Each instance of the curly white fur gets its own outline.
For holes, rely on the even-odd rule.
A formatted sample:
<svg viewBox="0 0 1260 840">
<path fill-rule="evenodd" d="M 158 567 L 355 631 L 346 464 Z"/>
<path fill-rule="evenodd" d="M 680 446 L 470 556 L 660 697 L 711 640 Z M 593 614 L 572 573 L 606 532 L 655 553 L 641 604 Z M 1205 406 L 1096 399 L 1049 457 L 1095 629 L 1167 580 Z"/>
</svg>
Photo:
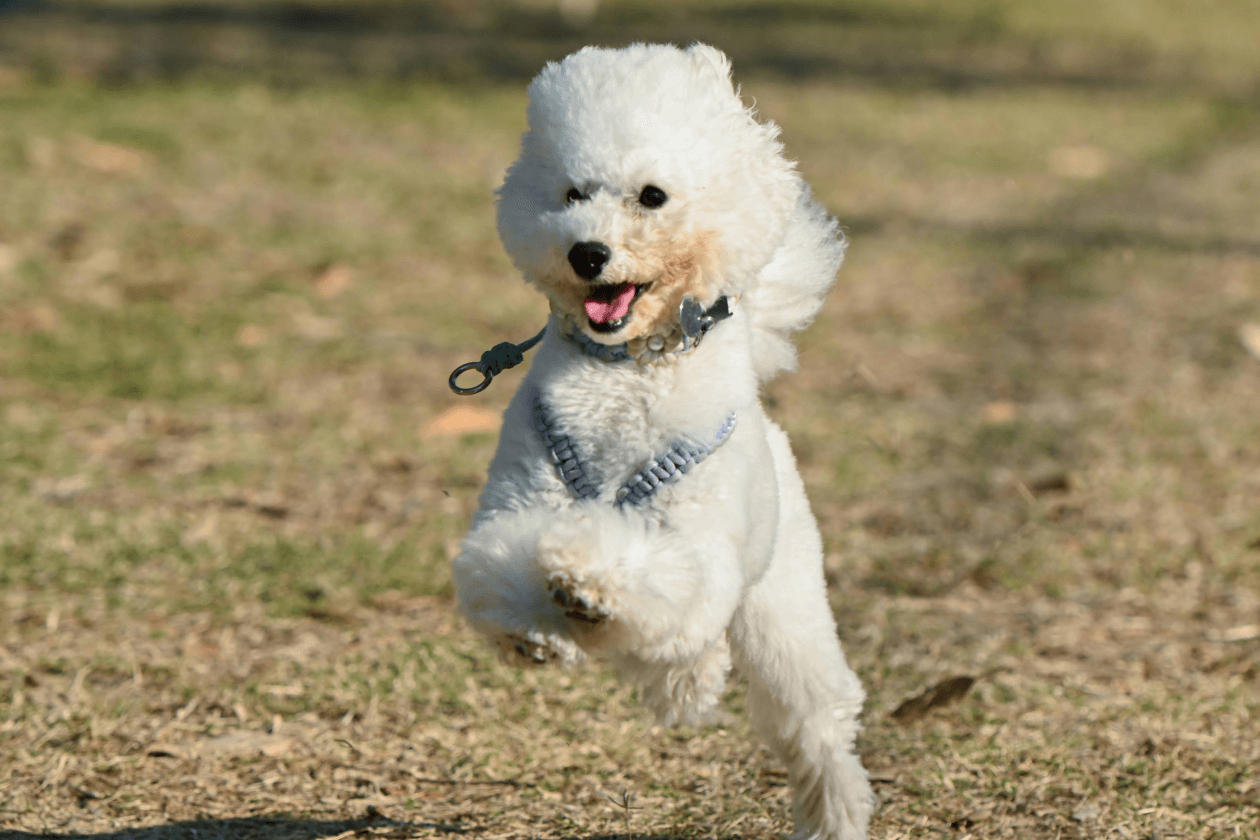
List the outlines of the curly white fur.
<svg viewBox="0 0 1260 840">
<path fill-rule="evenodd" d="M 773 123 L 758 123 L 731 83 L 728 59 L 714 48 L 637 45 L 621 50 L 586 49 L 545 68 L 530 87 L 529 132 L 500 192 L 499 232 L 518 268 L 551 300 L 553 315 L 533 366 L 508 410 L 479 510 L 453 570 L 462 610 L 512 661 L 574 663 L 589 653 L 605 653 L 645 688 L 649 702 L 665 723 L 700 720 L 718 702 L 732 661 L 748 677 L 752 724 L 788 765 L 794 792 L 795 838 L 864 839 L 873 802 L 866 774 L 852 751 L 864 692 L 841 652 L 823 581 L 821 541 L 785 433 L 763 414 L 758 385 L 795 362 L 789 334 L 806 326 L 819 309 L 843 257 L 844 240 L 782 152 Z M 563 334 L 578 329 L 597 343 L 618 344 L 675 332 L 683 294 L 708 307 L 725 294 L 735 313 L 688 352 L 610 363 L 585 354 Z M 739 416 L 735 432 L 710 457 L 637 507 L 617 508 L 612 493 L 638 467 L 673 442 L 709 438 L 733 410 Z M 578 501 L 558 475 L 531 416 L 536 395 L 603 480 L 600 498 Z M 637 294 L 626 318 L 601 324 L 582 303 L 597 288 L 626 289 Z M 567 255 L 576 243 L 604 243 L 610 256 L 596 277 L 579 277 Z M 668 196 L 659 207 L 639 200 L 649 184 Z"/>
</svg>

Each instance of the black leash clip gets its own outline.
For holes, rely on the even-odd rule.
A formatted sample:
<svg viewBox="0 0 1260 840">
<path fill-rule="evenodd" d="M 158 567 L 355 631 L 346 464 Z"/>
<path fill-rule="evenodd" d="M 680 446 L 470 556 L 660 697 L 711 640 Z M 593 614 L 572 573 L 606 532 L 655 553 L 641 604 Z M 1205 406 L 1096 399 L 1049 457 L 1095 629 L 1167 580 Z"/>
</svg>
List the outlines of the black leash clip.
<svg viewBox="0 0 1260 840">
<path fill-rule="evenodd" d="M 448 384 L 453 392 L 460 395 L 473 395 L 487 389 L 496 374 L 521 364 L 524 360 L 524 353 L 531 349 L 543 338 L 545 326 L 537 335 L 519 345 L 508 342 L 502 342 L 482 354 L 480 360 L 463 364 L 456 368 L 449 377 Z M 457 383 L 458 376 L 473 368 L 484 376 L 481 382 L 470 388 L 462 388 Z"/>
</svg>

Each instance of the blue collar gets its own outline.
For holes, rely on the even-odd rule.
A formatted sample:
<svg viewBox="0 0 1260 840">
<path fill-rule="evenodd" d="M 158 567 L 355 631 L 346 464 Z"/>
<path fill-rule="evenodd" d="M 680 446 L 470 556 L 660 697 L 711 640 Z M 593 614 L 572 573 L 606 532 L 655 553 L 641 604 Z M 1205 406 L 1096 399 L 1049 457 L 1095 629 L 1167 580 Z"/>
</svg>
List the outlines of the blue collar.
<svg viewBox="0 0 1260 840">
<path fill-rule="evenodd" d="M 574 324 L 569 323 L 560 335 L 575 345 L 586 355 L 608 362 L 621 362 L 650 355 L 679 354 L 696 348 L 703 337 L 721 321 L 732 316 L 729 299 L 723 295 L 708 310 L 689 296 L 685 296 L 680 306 L 680 325 L 667 337 L 655 335 L 615 345 L 605 345 L 594 340 Z"/>
<path fill-rule="evenodd" d="M 574 343 L 584 354 L 609 362 L 618 362 L 647 357 L 658 357 L 667 353 L 677 355 L 696 347 L 705 334 L 719 322 L 732 316 L 728 298 L 723 295 L 707 310 L 689 296 L 685 296 L 680 306 L 680 326 L 667 337 L 655 336 L 634 339 L 632 343 L 609 346 L 594 341 L 570 323 L 562 332 L 562 337 Z M 546 329 L 545 325 L 535 336 L 519 345 L 503 342 L 483 353 L 479 361 L 462 364 L 451 373 L 447 383 L 453 392 L 462 395 L 476 394 L 488 387 L 494 376 L 523 362 L 525 353 L 541 341 Z M 459 376 L 469 370 L 475 370 L 483 375 L 483 380 L 472 387 L 460 387 L 457 382 Z"/>
</svg>

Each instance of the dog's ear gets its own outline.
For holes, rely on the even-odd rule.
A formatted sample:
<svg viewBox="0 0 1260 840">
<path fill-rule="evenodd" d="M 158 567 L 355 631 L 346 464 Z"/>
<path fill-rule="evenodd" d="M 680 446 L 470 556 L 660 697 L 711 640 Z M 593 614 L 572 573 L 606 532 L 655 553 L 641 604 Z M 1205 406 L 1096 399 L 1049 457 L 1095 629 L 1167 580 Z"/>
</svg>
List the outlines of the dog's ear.
<svg viewBox="0 0 1260 840">
<path fill-rule="evenodd" d="M 730 61 L 723 52 L 711 46 L 697 42 L 688 47 L 686 51 L 697 71 L 702 77 L 711 77 L 714 81 L 723 82 L 733 90 L 731 82 L 732 67 Z"/>
</svg>

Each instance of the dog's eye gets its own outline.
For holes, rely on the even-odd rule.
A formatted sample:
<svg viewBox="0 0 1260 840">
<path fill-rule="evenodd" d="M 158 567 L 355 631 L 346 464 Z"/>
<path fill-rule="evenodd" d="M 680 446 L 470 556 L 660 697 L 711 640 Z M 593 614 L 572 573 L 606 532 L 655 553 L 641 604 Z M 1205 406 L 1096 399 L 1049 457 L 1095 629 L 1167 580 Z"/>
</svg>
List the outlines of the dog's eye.
<svg viewBox="0 0 1260 840">
<path fill-rule="evenodd" d="M 639 196 L 639 200 L 640 204 L 648 208 L 657 208 L 663 205 L 668 199 L 667 194 L 661 189 L 653 185 L 647 185 L 642 190 Z"/>
<path fill-rule="evenodd" d="M 580 191 L 575 187 L 571 187 L 567 192 L 565 196 L 565 203 L 570 204 L 583 200 L 584 197 Z"/>
</svg>

